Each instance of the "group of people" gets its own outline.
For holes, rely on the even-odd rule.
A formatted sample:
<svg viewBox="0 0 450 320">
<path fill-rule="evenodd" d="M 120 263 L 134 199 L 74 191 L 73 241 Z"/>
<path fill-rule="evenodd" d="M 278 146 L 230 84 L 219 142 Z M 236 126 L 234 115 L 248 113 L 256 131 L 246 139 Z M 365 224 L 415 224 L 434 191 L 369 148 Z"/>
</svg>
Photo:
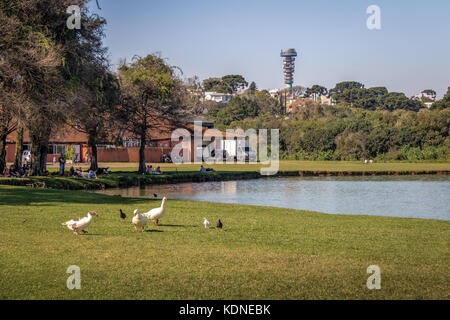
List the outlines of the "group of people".
<svg viewBox="0 0 450 320">
<path fill-rule="evenodd" d="M 14 164 L 9 168 L 5 168 L 4 172 L 2 173 L 2 177 L 25 177 L 29 175 L 30 170 L 28 166 L 24 164 L 23 167 L 18 168 L 18 170 Z M 98 179 L 97 174 L 92 169 L 87 172 L 83 172 L 81 167 L 75 169 L 72 165 L 69 171 L 69 176 L 74 177 L 87 178 L 94 179 Z M 65 174 L 65 169 L 66 159 L 63 153 L 58 159 L 59 165 L 59 175 L 64 176 Z M 152 165 L 146 165 L 146 174 L 150 175 L 154 174 L 157 175 L 164 174 L 158 165 L 155 170 Z M 211 168 L 205 168 L 202 164 L 199 172 L 215 172 L 215 170 Z M 108 168 L 102 169 L 102 173 L 108 174 Z"/>
<path fill-rule="evenodd" d="M 15 177 L 20 178 L 27 177 L 29 174 L 30 170 L 28 166 L 29 165 L 24 164 L 22 167 L 18 167 L 17 169 L 16 165 L 12 164 L 9 168 L 7 167 L 6 166 L 2 174 L 2 177 Z"/>
<path fill-rule="evenodd" d="M 146 174 L 150 175 L 153 174 L 162 174 L 163 172 L 161 170 L 160 166 L 157 166 L 156 170 L 155 168 L 154 170 L 152 165 L 147 165 L 146 170 Z"/>
<path fill-rule="evenodd" d="M 89 172 L 83 172 L 81 168 L 82 167 L 80 167 L 75 170 L 73 166 L 72 166 L 69 171 L 69 176 L 74 177 L 87 178 L 94 179 L 98 179 L 97 174 L 92 170 L 87 171 Z"/>
</svg>

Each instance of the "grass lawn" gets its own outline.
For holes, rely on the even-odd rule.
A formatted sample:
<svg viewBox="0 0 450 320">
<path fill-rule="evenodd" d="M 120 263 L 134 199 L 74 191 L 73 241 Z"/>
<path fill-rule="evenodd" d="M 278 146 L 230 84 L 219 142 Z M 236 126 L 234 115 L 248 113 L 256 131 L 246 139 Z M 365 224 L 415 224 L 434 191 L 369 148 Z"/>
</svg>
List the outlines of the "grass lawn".
<svg viewBox="0 0 450 320">
<path fill-rule="evenodd" d="M 377 162 L 370 164 L 365 164 L 360 161 L 308 161 L 286 160 L 280 160 L 279 167 L 279 171 L 298 171 L 302 170 L 313 171 L 398 171 L 413 171 L 450 170 L 450 162 L 419 162 L 415 163 L 395 161 L 397 162 Z M 219 171 L 259 171 L 261 167 L 268 167 L 268 165 L 256 164 L 225 164 L 205 165 L 211 167 Z M 201 164 L 187 164 L 177 165 L 169 163 L 170 164 L 151 164 L 154 166 L 161 166 L 162 170 L 171 171 L 199 171 Z M 100 167 L 109 167 L 114 171 L 137 171 L 138 163 L 99 163 Z M 57 171 L 57 165 L 49 165 L 50 171 Z M 89 166 L 83 163 L 81 166 L 86 168 Z M 66 169 L 70 169 L 70 165 L 66 165 Z"/>
<path fill-rule="evenodd" d="M 450 299 L 450 221 L 345 215 L 334 215 L 276 208 L 168 200 L 166 214 L 158 228 L 148 227 L 146 233 L 135 232 L 131 223 L 132 211 L 136 208 L 146 211 L 161 204 L 158 200 L 125 198 L 77 191 L 38 189 L 0 185 L 0 299 Z M 96 210 L 100 215 L 88 229 L 89 235 L 76 236 L 60 223 L 76 216 L 85 216 L 88 210 Z M 71 264 L 81 267 L 81 290 L 70 290 L 66 288 L 67 269 Z M 374 264 L 381 268 L 381 290 L 367 290 L 367 267 Z M 205 229 L 201 223 L 206 216 L 214 225 L 219 216 L 225 225 L 223 230 Z M 119 207 L 129 215 L 125 221 L 119 218 Z"/>
</svg>

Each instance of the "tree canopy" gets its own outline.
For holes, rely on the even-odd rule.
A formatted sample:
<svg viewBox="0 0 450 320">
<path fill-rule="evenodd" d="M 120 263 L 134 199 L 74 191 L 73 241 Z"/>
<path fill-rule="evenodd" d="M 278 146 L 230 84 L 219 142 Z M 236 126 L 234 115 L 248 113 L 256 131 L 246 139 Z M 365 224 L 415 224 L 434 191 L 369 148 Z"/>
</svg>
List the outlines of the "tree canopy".
<svg viewBox="0 0 450 320">
<path fill-rule="evenodd" d="M 227 93 L 231 94 L 241 89 L 245 89 L 248 85 L 248 84 L 244 77 L 240 75 L 227 75 L 220 78 L 208 78 L 203 81 L 203 87 L 205 91 L 213 91 L 221 93 Z"/>
</svg>

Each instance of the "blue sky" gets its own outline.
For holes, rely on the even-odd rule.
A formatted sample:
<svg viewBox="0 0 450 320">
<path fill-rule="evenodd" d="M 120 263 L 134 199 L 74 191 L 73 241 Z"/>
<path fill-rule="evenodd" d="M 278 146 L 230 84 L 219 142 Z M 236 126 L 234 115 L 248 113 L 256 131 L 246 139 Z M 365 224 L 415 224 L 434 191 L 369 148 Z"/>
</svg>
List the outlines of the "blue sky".
<svg viewBox="0 0 450 320">
<path fill-rule="evenodd" d="M 110 57 L 113 64 L 117 64 L 120 58 L 130 59 L 135 54 L 143 56 L 149 53 L 160 52 L 170 64 L 179 66 L 187 77 L 197 75 L 202 79 L 230 74 L 242 74 L 249 82 L 254 80 L 260 89 L 282 88 L 283 84 L 280 49 L 295 48 L 299 54 L 296 62 L 295 85 L 310 86 L 317 83 L 331 88 L 338 82 L 348 80 L 360 81 L 367 86 L 386 86 L 389 91 L 399 91 L 411 95 L 429 88 L 436 90 L 441 98 L 450 85 L 450 0 L 421 1 L 417 0 L 287 0 L 283 1 L 249 0 L 185 0 L 181 1 L 137 0 L 99 0 L 101 11 L 92 0 L 91 7 L 107 20 L 105 44 L 109 47 Z M 381 9 L 381 30 L 369 30 L 366 26 L 367 15 L 366 10 L 369 5 L 378 5 Z"/>
</svg>

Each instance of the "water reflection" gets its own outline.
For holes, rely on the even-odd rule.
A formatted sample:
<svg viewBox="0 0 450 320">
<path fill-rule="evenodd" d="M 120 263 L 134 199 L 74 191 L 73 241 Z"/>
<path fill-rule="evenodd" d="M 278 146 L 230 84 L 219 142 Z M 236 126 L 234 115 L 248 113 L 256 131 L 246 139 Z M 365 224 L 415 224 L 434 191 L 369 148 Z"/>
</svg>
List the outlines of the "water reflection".
<svg viewBox="0 0 450 320">
<path fill-rule="evenodd" d="M 377 176 L 355 177 L 321 177 L 267 178 L 263 179 L 219 182 L 189 183 L 166 185 L 154 185 L 143 188 L 111 189 L 100 192 L 108 194 L 117 194 L 130 197 L 152 197 L 155 192 L 159 197 L 166 196 L 170 199 L 192 200 L 258 205 L 300 209 L 340 214 L 363 214 L 406 217 L 430 218 L 450 220 L 450 175 L 421 175 L 419 176 Z"/>
</svg>

